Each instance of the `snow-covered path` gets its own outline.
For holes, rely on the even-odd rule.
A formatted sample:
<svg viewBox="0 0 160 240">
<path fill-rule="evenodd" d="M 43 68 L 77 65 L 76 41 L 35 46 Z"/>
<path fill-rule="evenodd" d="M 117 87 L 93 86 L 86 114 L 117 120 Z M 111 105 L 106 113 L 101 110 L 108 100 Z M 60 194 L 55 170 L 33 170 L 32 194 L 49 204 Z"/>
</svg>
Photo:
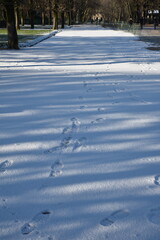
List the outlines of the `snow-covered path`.
<svg viewBox="0 0 160 240">
<path fill-rule="evenodd" d="M 1 51 L 0 66 L 0 197 L 0 240 L 136 240 L 159 240 L 160 232 L 160 90 L 160 52 L 152 52 L 146 49 L 146 44 L 138 41 L 136 37 L 129 33 L 104 29 L 99 26 L 78 26 L 61 32 L 55 36 L 31 48 L 26 48 L 19 51 Z"/>
</svg>

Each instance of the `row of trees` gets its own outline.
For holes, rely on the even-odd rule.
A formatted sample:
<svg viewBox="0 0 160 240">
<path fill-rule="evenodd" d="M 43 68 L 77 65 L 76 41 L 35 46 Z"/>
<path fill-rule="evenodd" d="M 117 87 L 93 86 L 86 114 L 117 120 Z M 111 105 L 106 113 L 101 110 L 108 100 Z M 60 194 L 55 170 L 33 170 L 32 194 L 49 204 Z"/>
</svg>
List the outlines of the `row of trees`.
<svg viewBox="0 0 160 240">
<path fill-rule="evenodd" d="M 30 22 L 31 28 L 34 28 L 35 20 L 40 19 L 42 25 L 48 24 L 53 25 L 53 29 L 58 29 L 59 23 L 63 29 L 66 22 L 69 25 L 77 23 L 82 23 L 91 20 L 91 18 L 97 14 L 102 17 L 106 22 L 128 21 L 131 16 L 134 22 L 138 22 L 141 17 L 144 16 L 147 9 L 159 9 L 160 5 L 160 0 L 0 0 L 0 5 L 1 9 L 0 13 L 7 23 L 8 35 L 8 47 L 11 48 L 18 49 L 18 45 L 17 30 L 19 28 L 20 24 L 23 25 Z"/>
<path fill-rule="evenodd" d="M 101 0 L 101 3 L 103 7 L 102 10 L 102 14 L 106 21 L 109 22 L 115 22 L 124 21 L 124 22 L 128 21 L 129 18 L 132 18 L 134 22 L 136 22 L 138 23 L 142 17 L 145 18 L 147 17 L 148 11 L 149 10 L 154 10 L 152 9 L 159 10 L 160 8 L 160 0 Z"/>
<path fill-rule="evenodd" d="M 17 29 L 19 29 L 20 24 L 23 25 L 25 24 L 25 21 L 29 22 L 32 28 L 34 28 L 35 19 L 40 18 L 41 20 L 41 24 L 44 25 L 46 21 L 48 24 L 53 25 L 53 29 L 58 29 L 59 22 L 61 23 L 61 27 L 64 28 L 65 22 L 69 25 L 73 24 L 77 22 L 84 22 L 88 20 L 90 16 L 92 16 L 98 8 L 99 8 L 100 4 L 99 0 L 0 0 L 1 14 L 6 21 L 7 25 L 8 35 L 8 47 L 11 49 L 18 49 Z"/>
</svg>

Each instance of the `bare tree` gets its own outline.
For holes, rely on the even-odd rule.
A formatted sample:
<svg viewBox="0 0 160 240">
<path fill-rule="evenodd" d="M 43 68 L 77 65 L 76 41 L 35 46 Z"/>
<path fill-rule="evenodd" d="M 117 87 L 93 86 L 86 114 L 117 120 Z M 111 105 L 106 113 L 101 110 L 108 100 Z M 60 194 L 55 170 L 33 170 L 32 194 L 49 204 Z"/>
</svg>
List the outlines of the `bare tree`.
<svg viewBox="0 0 160 240">
<path fill-rule="evenodd" d="M 16 27 L 15 14 L 15 5 L 16 1 L 14 0 L 0 0 L 0 3 L 3 4 L 4 8 L 6 12 L 7 22 L 8 39 L 8 48 L 11 49 L 19 49 L 18 44 L 18 39 Z"/>
</svg>

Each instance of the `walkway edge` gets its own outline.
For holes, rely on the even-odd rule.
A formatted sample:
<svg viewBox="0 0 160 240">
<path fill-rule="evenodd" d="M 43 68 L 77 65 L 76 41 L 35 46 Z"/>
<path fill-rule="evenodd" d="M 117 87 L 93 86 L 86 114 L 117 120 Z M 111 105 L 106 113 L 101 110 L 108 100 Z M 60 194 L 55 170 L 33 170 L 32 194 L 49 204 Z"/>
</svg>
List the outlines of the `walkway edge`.
<svg viewBox="0 0 160 240">
<path fill-rule="evenodd" d="M 58 33 L 62 31 L 63 30 L 56 30 L 52 31 L 52 32 L 36 38 L 36 39 L 29 41 L 25 43 L 19 43 L 19 47 L 22 48 L 27 47 L 31 47 L 49 38 L 56 35 Z"/>
</svg>

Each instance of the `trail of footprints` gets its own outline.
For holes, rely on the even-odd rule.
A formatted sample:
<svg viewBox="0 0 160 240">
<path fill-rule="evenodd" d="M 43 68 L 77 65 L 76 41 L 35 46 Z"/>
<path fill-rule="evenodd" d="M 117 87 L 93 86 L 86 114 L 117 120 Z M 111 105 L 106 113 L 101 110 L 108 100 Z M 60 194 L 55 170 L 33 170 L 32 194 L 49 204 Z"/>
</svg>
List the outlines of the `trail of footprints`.
<svg viewBox="0 0 160 240">
<path fill-rule="evenodd" d="M 84 146 L 87 139 L 86 137 L 82 137 L 74 141 L 73 138 L 73 134 L 77 132 L 79 128 L 81 123 L 78 118 L 74 117 L 72 118 L 71 119 L 71 126 L 63 129 L 62 134 L 63 137 L 59 145 L 50 149 L 45 151 L 44 153 L 55 153 L 57 154 L 57 158 L 55 162 L 51 165 L 51 168 L 49 176 L 51 177 L 55 177 L 60 176 L 63 172 L 64 165 L 62 161 L 61 162 L 62 154 L 70 147 L 72 147 L 72 152 L 77 152 L 81 151 Z M 83 81 L 83 86 L 86 90 L 87 93 L 93 89 L 88 87 L 88 83 L 85 81 Z M 105 120 L 104 118 L 98 118 L 92 121 L 91 120 L 91 124 L 95 124 L 101 122 Z M 105 108 L 100 108 L 100 106 L 97 110 L 98 112 L 105 111 Z M 79 107 L 81 110 L 87 107 L 83 105 Z M 84 98 L 81 96 L 79 96 L 79 100 L 83 100 Z M 96 77 L 98 74 L 97 72 Z M 97 79 L 99 80 L 98 76 Z"/>
<path fill-rule="evenodd" d="M 44 152 L 45 153 L 50 153 L 57 152 L 61 153 L 70 145 L 72 141 L 72 137 L 73 133 L 74 133 L 78 130 L 80 123 L 80 121 L 76 118 L 72 118 L 71 120 L 72 124 L 71 127 L 67 127 L 63 129 L 62 134 L 64 136 L 61 141 L 59 146 L 54 147 Z"/>
<path fill-rule="evenodd" d="M 116 222 L 117 222 L 122 219 L 128 217 L 130 213 L 128 209 L 122 209 L 118 210 L 112 213 L 107 217 L 101 220 L 100 223 L 102 226 L 107 227 L 111 226 L 112 225 Z M 155 208 L 151 209 L 147 216 L 147 217 L 149 221 L 150 222 L 157 225 L 160 225 L 160 207 Z"/>
<path fill-rule="evenodd" d="M 76 133 L 77 132 L 79 128 L 81 123 L 78 118 L 73 117 L 72 119 L 71 117 L 71 126 L 63 129 L 62 134 L 63 137 L 60 143 L 61 144 L 44 152 L 47 153 L 57 153 L 57 159 L 51 166 L 51 168 L 49 176 L 52 177 L 56 177 L 60 176 L 63 172 L 64 165 L 62 161 L 61 162 L 62 155 L 65 151 L 66 150 L 70 147 L 72 148 L 72 152 L 77 152 L 81 151 L 83 146 L 85 145 L 85 141 L 88 140 L 84 137 L 82 137 L 78 139 L 74 140 L 73 137 L 74 133 Z"/>
<path fill-rule="evenodd" d="M 63 163 L 60 159 L 60 157 L 62 157 L 63 152 L 70 146 L 72 146 L 72 152 L 80 152 L 87 139 L 84 137 L 79 138 L 74 141 L 73 139 L 73 135 L 77 132 L 79 128 L 81 123 L 78 118 L 73 117 L 75 118 L 71 118 L 71 126 L 69 127 L 64 128 L 62 132 L 62 139 L 59 145 L 44 152 L 45 153 L 57 153 L 57 158 L 58 158 L 51 166 L 51 170 L 49 176 L 50 177 L 57 177 L 61 175 L 64 167 Z M 39 213 L 34 217 L 31 220 L 31 221 L 24 224 L 21 229 L 21 233 L 24 235 L 27 235 L 35 231 L 36 231 L 36 234 L 40 235 L 40 230 L 39 232 L 40 225 L 47 221 L 49 217 L 52 213 L 48 210 L 44 210 Z M 53 240 L 52 236 L 48 236 L 47 240 Z"/>
<path fill-rule="evenodd" d="M 100 225 L 105 226 L 103 227 L 108 227 L 112 225 L 122 219 L 128 217 L 130 213 L 128 209 L 121 209 L 112 213 L 108 216 L 100 221 Z M 154 224 L 160 225 L 160 207 L 156 207 L 158 208 L 151 209 L 147 216 L 148 220 Z M 126 88 L 118 86 L 120 85 L 120 82 L 113 82 L 112 84 L 114 87 L 113 92 L 117 94 L 127 90 L 126 89 Z M 154 181 L 155 184 L 159 186 L 160 186 L 160 175 L 156 175 Z M 98 118 L 95 120 L 91 121 L 91 124 L 93 124 L 101 122 L 105 120 L 104 118 Z M 135 101 L 136 100 L 138 100 L 143 103 L 147 104 L 148 102 L 144 101 L 146 100 L 141 99 L 137 96 L 134 95 L 130 95 L 136 97 Z M 99 73 L 96 73 L 95 78 L 96 76 L 97 81 L 101 81 L 100 80 L 98 76 Z M 88 87 L 88 83 L 84 82 L 83 87 L 84 85 L 84 88 Z M 98 111 L 102 111 L 105 109 L 101 108 L 98 108 Z M 119 103 L 119 101 L 118 101 L 116 101 L 112 104 Z M 91 88 L 87 88 L 91 90 L 93 89 Z M 151 70 L 150 67 L 149 70 Z M 143 70 L 142 71 L 143 73 Z M 144 71 L 145 73 L 145 70 Z"/>
<path fill-rule="evenodd" d="M 64 151 L 70 146 L 72 147 L 72 152 L 78 152 L 82 150 L 83 146 L 85 146 L 86 138 L 87 137 L 82 137 L 74 141 L 73 138 L 73 134 L 77 132 L 80 126 L 81 122 L 77 118 L 73 117 L 72 119 L 71 117 L 71 126 L 63 129 L 62 134 L 63 137 L 59 145 L 48 150 L 43 153 L 56 153 L 57 155 L 57 159 L 51 166 L 49 177 L 57 177 L 61 175 L 64 167 L 63 163 L 60 158 Z M 39 228 L 42 224 L 47 222 L 52 212 L 48 210 L 43 210 L 36 215 L 28 222 L 24 224 L 21 228 L 21 232 L 23 235 L 27 235 L 35 231 L 36 231 L 37 234 L 40 234 Z M 108 227 L 112 225 L 122 219 L 128 217 L 130 213 L 128 209 L 121 209 L 112 213 L 108 216 L 100 221 L 100 225 L 105 226 L 103 227 Z M 160 225 L 160 207 L 155 208 L 151 209 L 147 216 L 148 220 L 154 224 Z M 7 160 L 1 163 L 0 164 L 0 173 L 4 173 L 12 164 L 12 162 Z M 156 175 L 154 179 L 154 184 L 160 186 L 160 175 Z M 98 118 L 95 120 L 90 122 L 93 124 L 101 122 L 105 120 L 104 118 Z M 92 88 L 88 88 L 88 83 L 84 81 L 83 83 L 84 89 L 85 87 L 87 92 L 88 92 L 92 90 Z M 117 93 L 126 90 L 123 88 L 119 89 L 114 89 L 114 92 Z M 51 236 L 47 236 L 47 240 L 51 240 L 54 238 Z M 96 109 L 100 112 L 106 110 L 103 108 Z M 83 100 L 83 96 L 79 96 L 79 100 Z M 87 106 L 81 106 L 80 109 L 83 109 Z M 118 83 L 113 83 L 113 85 L 118 85 Z M 99 81 L 99 79 L 97 76 L 97 81 Z M 97 72 L 96 77 L 98 74 Z M 6 204 L 5 207 L 6 209 Z"/>
<path fill-rule="evenodd" d="M 43 210 L 36 215 L 28 222 L 24 224 L 21 228 L 21 232 L 23 235 L 27 235 L 35 231 L 37 232 L 35 233 L 40 235 L 40 231 L 39 230 L 42 224 L 47 222 L 49 218 L 52 213 L 50 210 Z M 130 211 L 127 209 L 121 209 L 112 213 L 108 216 L 100 221 L 100 225 L 101 225 L 104 227 L 108 227 L 116 223 L 116 222 L 118 223 L 121 219 L 125 219 L 126 218 L 130 215 Z M 160 225 L 160 207 L 152 209 L 151 208 L 150 212 L 147 217 L 148 217 L 148 220 L 154 224 Z M 53 239 L 52 236 L 47 236 L 47 238 L 48 240 L 52 240 Z"/>
</svg>

